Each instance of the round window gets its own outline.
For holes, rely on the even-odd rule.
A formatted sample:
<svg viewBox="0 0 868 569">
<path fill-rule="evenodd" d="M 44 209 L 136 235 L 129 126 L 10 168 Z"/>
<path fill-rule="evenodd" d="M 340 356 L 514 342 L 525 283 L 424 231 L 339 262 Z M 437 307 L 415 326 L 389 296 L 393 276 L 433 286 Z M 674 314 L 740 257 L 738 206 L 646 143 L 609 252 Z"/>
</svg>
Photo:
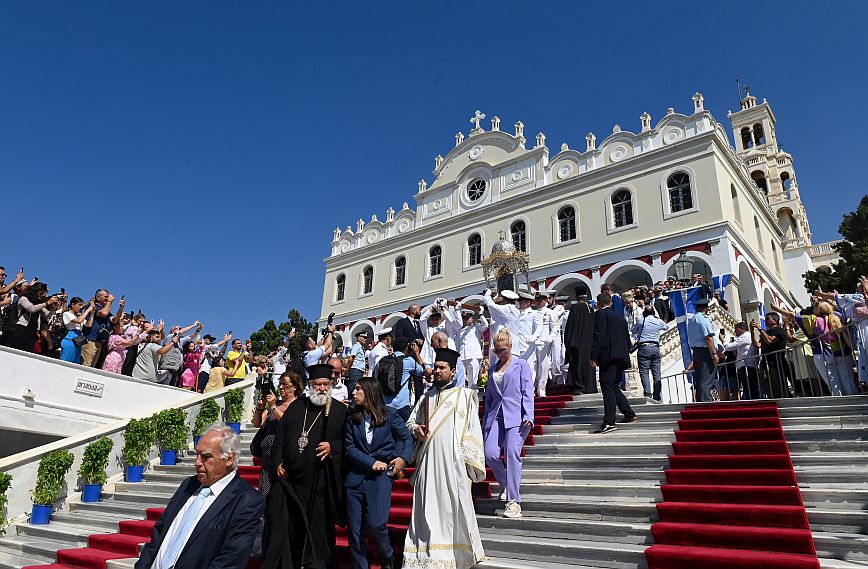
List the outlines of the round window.
<svg viewBox="0 0 868 569">
<path fill-rule="evenodd" d="M 482 198 L 485 192 L 486 188 L 486 182 L 481 179 L 477 179 L 469 183 L 467 189 L 467 197 L 471 202 L 475 202 Z"/>
</svg>

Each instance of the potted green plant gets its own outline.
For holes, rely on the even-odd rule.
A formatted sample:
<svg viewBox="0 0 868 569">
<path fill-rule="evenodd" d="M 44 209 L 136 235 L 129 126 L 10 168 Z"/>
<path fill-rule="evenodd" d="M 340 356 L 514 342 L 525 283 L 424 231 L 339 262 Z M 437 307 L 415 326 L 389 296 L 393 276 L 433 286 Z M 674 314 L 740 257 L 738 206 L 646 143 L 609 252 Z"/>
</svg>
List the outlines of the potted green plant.
<svg viewBox="0 0 868 569">
<path fill-rule="evenodd" d="M 154 415 L 154 423 L 156 439 L 161 449 L 161 465 L 173 465 L 177 463 L 177 452 L 187 448 L 187 413 L 179 408 L 170 408 L 162 411 Z"/>
<path fill-rule="evenodd" d="M 202 433 L 211 425 L 219 421 L 220 411 L 220 405 L 213 399 L 208 399 L 202 403 L 192 431 L 194 438 L 194 444 L 197 445 Z"/>
<path fill-rule="evenodd" d="M 5 533 L 6 521 L 6 511 L 5 509 L 7 501 L 6 493 L 11 485 L 13 477 L 9 474 L 0 472 L 0 534 Z"/>
<path fill-rule="evenodd" d="M 40 461 L 37 474 L 36 485 L 33 495 L 33 507 L 31 517 L 31 524 L 47 524 L 50 519 L 53 507 L 53 503 L 59 495 L 62 489 L 65 476 L 73 464 L 74 458 L 71 452 L 63 450 L 55 450 L 44 455 Z"/>
<path fill-rule="evenodd" d="M 237 388 L 226 391 L 224 398 L 227 424 L 236 434 L 240 434 L 241 421 L 243 414 L 243 408 L 244 392 L 242 388 Z"/>
<path fill-rule="evenodd" d="M 126 465 L 126 482 L 141 482 L 145 463 L 155 440 L 154 428 L 153 423 L 148 417 L 143 419 L 131 419 L 124 431 L 123 435 L 125 443 L 122 452 L 123 458 Z"/>
<path fill-rule="evenodd" d="M 106 470 L 109 460 L 109 456 L 113 447 L 113 441 L 107 437 L 102 437 L 86 446 L 83 455 L 82 463 L 78 470 L 78 474 L 82 481 L 82 502 L 96 502 L 100 501 L 102 485 L 106 482 Z"/>
</svg>

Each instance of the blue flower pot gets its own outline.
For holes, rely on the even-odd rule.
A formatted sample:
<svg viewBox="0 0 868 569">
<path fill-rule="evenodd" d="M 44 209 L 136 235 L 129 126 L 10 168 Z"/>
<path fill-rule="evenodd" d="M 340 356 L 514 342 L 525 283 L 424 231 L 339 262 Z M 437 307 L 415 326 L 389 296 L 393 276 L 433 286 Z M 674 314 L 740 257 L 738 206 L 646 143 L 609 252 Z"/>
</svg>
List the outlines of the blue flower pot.
<svg viewBox="0 0 868 569">
<path fill-rule="evenodd" d="M 161 450 L 161 465 L 173 465 L 177 464 L 177 450 Z"/>
<path fill-rule="evenodd" d="M 81 498 L 82 502 L 99 502 L 101 497 L 102 484 L 84 484 L 82 491 L 82 496 Z"/>
<path fill-rule="evenodd" d="M 141 482 L 143 478 L 143 474 L 144 466 L 128 466 L 126 472 L 126 482 Z"/>
<path fill-rule="evenodd" d="M 227 422 L 227 426 L 228 426 L 238 435 L 240 435 L 241 431 L 241 423 L 239 422 Z"/>
<path fill-rule="evenodd" d="M 33 503 L 30 523 L 36 525 L 44 525 L 49 523 L 53 508 L 51 504 L 46 505 L 34 504 Z"/>
</svg>

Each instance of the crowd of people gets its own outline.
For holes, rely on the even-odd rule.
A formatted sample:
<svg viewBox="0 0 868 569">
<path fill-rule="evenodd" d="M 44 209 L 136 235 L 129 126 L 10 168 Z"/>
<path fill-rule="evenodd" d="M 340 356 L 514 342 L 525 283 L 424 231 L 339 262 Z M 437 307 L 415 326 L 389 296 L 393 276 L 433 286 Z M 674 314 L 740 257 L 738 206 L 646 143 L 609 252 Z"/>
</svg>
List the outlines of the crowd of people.
<svg viewBox="0 0 868 569">
<path fill-rule="evenodd" d="M 576 299 L 531 289 L 484 291 L 480 305 L 439 298 L 426 308 L 413 303 L 393 327 L 356 335 L 351 346 L 340 349 L 332 323 L 319 336 L 302 338 L 303 351 L 293 354 L 295 331 L 273 353 L 253 355 L 249 341 L 202 335 L 202 322 L 170 328 L 125 311 L 125 302 L 101 288 L 88 300 L 49 293 L 46 285 L 19 272 L 9 286 L 0 267 L 0 301 L 4 312 L 0 344 L 181 388 L 209 392 L 256 375 L 254 425 L 258 430 L 250 448 L 262 463 L 257 499 L 242 491 L 246 515 L 264 518 L 263 567 L 327 567 L 335 561 L 335 524 L 346 524 L 353 567 L 368 567 L 367 539 L 374 541 L 382 567 L 471 567 L 484 556 L 473 509 L 471 483 L 483 480 L 489 466 L 502 490 L 505 517 L 521 517 L 521 449 L 535 422 L 534 401 L 557 384 L 576 394 L 603 392 L 604 414 L 598 433 L 606 434 L 638 418 L 624 393 L 627 369 L 637 369 L 645 396 L 661 399 L 661 336 L 675 325 L 669 294 L 690 286 L 697 312 L 686 324 L 695 401 L 788 396 L 795 382 L 791 345 L 801 341 L 817 374 L 832 394 L 857 394 L 867 378 L 868 278 L 861 278 L 855 294 L 815 292 L 812 306 L 797 313 L 775 305 L 763 324 L 739 322 L 731 336 L 713 326 L 709 306 L 729 307 L 699 274 L 689 283 L 666 281 L 617 293 L 607 283 L 593 299 L 581 295 Z M 197 484 L 183 485 L 175 496 L 183 507 L 212 499 L 232 480 L 239 442 L 233 433 L 218 429 L 207 432 L 197 445 Z M 394 556 L 387 527 L 393 484 L 413 466 L 412 514 L 400 562 Z M 170 538 L 187 515 L 175 510 L 176 519 L 158 524 L 147 553 L 148 567 L 167 567 L 180 556 Z M 234 536 L 232 555 L 253 546 L 253 538 Z M 479 394 L 484 394 L 484 416 L 479 416 Z M 257 524 L 237 523 L 255 533 Z M 857 377 L 851 363 L 858 354 Z"/>
<path fill-rule="evenodd" d="M 68 296 L 64 288 L 50 295 L 47 284 L 36 278 L 26 279 L 22 267 L 8 284 L 6 268 L 0 266 L 0 345 L 110 372 L 199 392 L 215 390 L 245 378 L 253 361 L 248 339 L 245 345 L 237 339 L 232 342 L 232 350 L 227 353 L 232 334 L 225 334 L 219 341 L 211 334 L 202 334 L 204 323 L 197 321 L 187 326 L 173 326 L 167 329 L 163 321 L 148 320 L 142 312 L 125 311 L 127 302 L 123 294 L 119 299 L 105 289 L 99 289 L 86 300 L 77 296 Z"/>
</svg>

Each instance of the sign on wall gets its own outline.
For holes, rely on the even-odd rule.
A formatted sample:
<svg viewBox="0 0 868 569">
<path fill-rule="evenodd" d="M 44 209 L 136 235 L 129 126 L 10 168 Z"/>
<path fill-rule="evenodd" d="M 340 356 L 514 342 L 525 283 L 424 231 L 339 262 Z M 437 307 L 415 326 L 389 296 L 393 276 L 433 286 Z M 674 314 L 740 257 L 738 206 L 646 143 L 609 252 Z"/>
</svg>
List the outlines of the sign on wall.
<svg viewBox="0 0 868 569">
<path fill-rule="evenodd" d="M 103 383 L 82 379 L 78 379 L 75 387 L 74 392 L 91 396 L 102 398 L 104 387 Z"/>
</svg>

